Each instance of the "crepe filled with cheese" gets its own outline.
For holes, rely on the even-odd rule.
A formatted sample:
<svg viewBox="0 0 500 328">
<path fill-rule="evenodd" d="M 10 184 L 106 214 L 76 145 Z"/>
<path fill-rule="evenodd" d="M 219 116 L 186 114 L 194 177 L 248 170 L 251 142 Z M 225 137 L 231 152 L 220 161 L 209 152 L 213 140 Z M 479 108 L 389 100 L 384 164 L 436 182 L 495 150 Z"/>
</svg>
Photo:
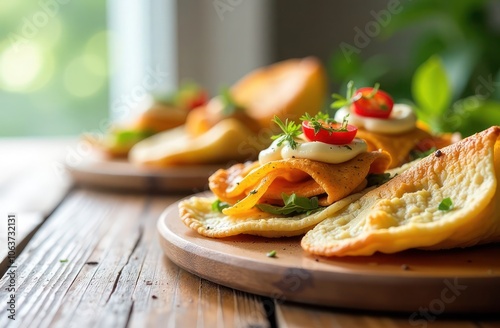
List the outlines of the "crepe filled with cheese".
<svg viewBox="0 0 500 328">
<path fill-rule="evenodd" d="M 361 196 L 359 192 L 365 189 L 367 175 L 371 173 L 383 173 L 391 159 L 385 152 L 365 152 L 344 163 L 334 164 L 323 163 L 307 159 L 289 159 L 272 161 L 260 166 L 256 163 L 246 164 L 237 164 L 226 170 L 221 169 L 212 175 L 209 180 L 210 189 L 220 201 L 226 202 L 228 207 L 219 212 L 212 210 L 212 203 L 215 199 L 210 200 L 194 198 L 181 202 L 179 206 L 182 219 L 186 225 L 204 235 L 212 237 L 224 237 L 243 233 L 274 237 L 298 235 L 303 233 L 325 218 L 331 215 Z M 283 194 L 293 194 L 299 197 L 317 197 L 319 205 L 328 208 L 294 216 L 278 216 L 264 212 L 258 206 L 264 204 L 283 205 Z"/>
<path fill-rule="evenodd" d="M 303 248 L 310 253 L 325 256 L 370 255 L 376 252 L 392 253 L 412 248 L 419 248 L 431 250 L 470 246 L 500 241 L 500 185 L 497 181 L 500 177 L 500 127 L 493 127 L 430 155 L 382 186 L 367 193 L 361 198 L 319 224 L 305 235 L 301 243 Z"/>
</svg>

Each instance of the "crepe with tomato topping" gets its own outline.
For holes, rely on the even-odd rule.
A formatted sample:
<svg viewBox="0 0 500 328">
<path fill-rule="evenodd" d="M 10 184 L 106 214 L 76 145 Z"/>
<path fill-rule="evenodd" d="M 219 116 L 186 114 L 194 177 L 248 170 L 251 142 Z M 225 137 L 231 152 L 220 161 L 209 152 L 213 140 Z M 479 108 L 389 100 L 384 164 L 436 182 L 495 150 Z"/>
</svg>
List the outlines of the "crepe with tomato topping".
<svg viewBox="0 0 500 328">
<path fill-rule="evenodd" d="M 435 136 L 424 130 L 417 127 L 410 131 L 397 134 L 385 134 L 368 131 L 360 128 L 356 136 L 366 141 L 369 151 L 379 150 L 383 150 L 389 153 L 392 159 L 389 168 L 393 168 L 398 167 L 412 160 L 412 152 L 419 152 L 423 153 L 432 149 L 439 149 L 447 146 L 452 143 L 452 134 L 446 134 L 439 136 Z"/>
<path fill-rule="evenodd" d="M 204 235 L 215 237 L 224 237 L 242 233 L 276 237 L 296 235 L 303 233 L 325 218 L 324 214 L 310 212 L 298 215 L 278 217 L 276 215 L 264 212 L 259 206 L 265 204 L 283 206 L 283 194 L 306 198 L 317 198 L 317 204 L 322 207 L 327 207 L 329 216 L 361 196 L 358 193 L 364 190 L 367 184 L 366 178 L 370 173 L 377 174 L 384 172 L 390 160 L 386 152 L 365 152 L 344 163 L 330 164 L 304 159 L 288 159 L 269 162 L 263 165 L 257 163 L 237 164 L 226 170 L 222 169 L 213 174 L 209 179 L 209 185 L 216 198 L 209 201 L 194 198 L 181 202 L 179 206 L 182 219 L 186 225 Z M 216 199 L 226 202 L 228 206 L 218 213 L 212 209 L 211 204 Z"/>
<path fill-rule="evenodd" d="M 385 184 L 367 193 L 359 199 L 319 224 L 305 235 L 300 245 L 309 253 L 326 256 L 370 255 L 376 252 L 392 253 L 414 248 L 433 250 L 469 246 L 500 241 L 500 160 L 500 127 L 496 126 L 456 143 L 428 156 Z"/>
</svg>

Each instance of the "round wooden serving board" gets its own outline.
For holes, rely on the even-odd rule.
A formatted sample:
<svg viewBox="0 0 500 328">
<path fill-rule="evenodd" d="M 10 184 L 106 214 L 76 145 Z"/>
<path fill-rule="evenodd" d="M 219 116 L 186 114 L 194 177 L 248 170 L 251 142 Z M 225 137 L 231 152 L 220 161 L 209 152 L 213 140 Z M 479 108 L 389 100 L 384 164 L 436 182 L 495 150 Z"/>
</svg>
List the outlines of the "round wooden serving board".
<svg viewBox="0 0 500 328">
<path fill-rule="evenodd" d="M 76 184 L 96 188 L 116 189 L 134 191 L 163 192 L 181 192 L 190 193 L 202 191 L 208 189 L 208 177 L 223 165 L 206 165 L 184 166 L 165 168 L 155 168 L 139 167 L 132 164 L 126 160 L 108 159 L 93 157 L 74 165 L 66 165 L 67 169 Z"/>
<path fill-rule="evenodd" d="M 414 312 L 427 309 L 433 313 L 452 312 L 485 313 L 500 312 L 500 245 L 493 245 L 445 251 L 425 251 L 413 250 L 391 255 L 381 254 L 365 257 L 324 258 L 309 255 L 300 248 L 300 237 L 273 239 L 250 236 L 241 236 L 222 239 L 213 239 L 205 237 L 186 227 L 179 217 L 177 203 L 165 210 L 158 222 L 161 245 L 166 255 L 180 267 L 205 279 L 239 290 L 271 297 L 281 301 L 291 301 L 336 307 L 371 310 Z M 274 259 L 265 255 L 273 249 L 277 255 Z"/>
</svg>

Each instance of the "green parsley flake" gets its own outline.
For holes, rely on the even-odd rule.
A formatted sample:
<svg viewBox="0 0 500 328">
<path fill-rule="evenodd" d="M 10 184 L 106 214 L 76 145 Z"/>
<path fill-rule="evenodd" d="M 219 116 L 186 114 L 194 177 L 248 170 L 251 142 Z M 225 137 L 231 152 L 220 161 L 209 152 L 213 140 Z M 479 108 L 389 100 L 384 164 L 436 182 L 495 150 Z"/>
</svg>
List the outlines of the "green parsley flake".
<svg viewBox="0 0 500 328">
<path fill-rule="evenodd" d="M 438 206 L 438 209 L 442 211 L 450 211 L 453 207 L 453 203 L 451 199 L 452 198 L 447 197 L 442 200 Z"/>
<path fill-rule="evenodd" d="M 230 204 L 226 202 L 222 202 L 222 201 L 218 199 L 212 203 L 211 207 L 213 212 L 217 212 L 222 213 L 222 210 L 231 206 Z"/>
<path fill-rule="evenodd" d="M 59 259 L 60 263 L 64 263 L 68 262 L 68 259 L 60 259 L 60 261 Z"/>
<path fill-rule="evenodd" d="M 265 255 L 268 257 L 274 257 L 272 258 L 276 257 L 276 253 L 277 254 L 275 250 L 273 250 L 269 252 Z"/>
</svg>

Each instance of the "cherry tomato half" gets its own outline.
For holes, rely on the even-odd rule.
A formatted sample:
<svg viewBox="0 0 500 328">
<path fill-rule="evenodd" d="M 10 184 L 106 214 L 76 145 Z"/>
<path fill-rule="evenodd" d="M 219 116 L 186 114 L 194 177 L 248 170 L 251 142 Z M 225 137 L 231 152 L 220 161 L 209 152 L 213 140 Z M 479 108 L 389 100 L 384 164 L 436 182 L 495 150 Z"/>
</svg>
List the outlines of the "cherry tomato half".
<svg viewBox="0 0 500 328">
<path fill-rule="evenodd" d="M 187 108 L 190 110 L 200 106 L 205 105 L 208 101 L 208 95 L 206 91 L 201 90 L 201 91 L 198 92 L 198 94 L 187 102 Z"/>
<path fill-rule="evenodd" d="M 361 116 L 379 118 L 388 118 L 391 114 L 394 103 L 392 98 L 388 94 L 383 91 L 379 90 L 372 96 L 370 97 L 374 89 L 371 87 L 365 87 L 357 90 L 354 96 L 355 98 L 360 97 L 360 99 L 354 101 L 352 105 L 354 113 L 355 113 Z"/>
<path fill-rule="evenodd" d="M 304 133 L 308 140 L 313 141 L 317 141 L 330 144 L 337 145 L 343 145 L 351 143 L 355 137 L 358 130 L 355 126 L 351 125 L 347 125 L 347 131 L 329 131 L 324 129 L 320 129 L 316 134 L 314 128 L 309 125 L 309 121 L 302 121 L 302 129 Z M 325 128 L 341 129 L 341 123 L 332 123 L 328 125 L 326 123 L 322 123 Z"/>
</svg>

